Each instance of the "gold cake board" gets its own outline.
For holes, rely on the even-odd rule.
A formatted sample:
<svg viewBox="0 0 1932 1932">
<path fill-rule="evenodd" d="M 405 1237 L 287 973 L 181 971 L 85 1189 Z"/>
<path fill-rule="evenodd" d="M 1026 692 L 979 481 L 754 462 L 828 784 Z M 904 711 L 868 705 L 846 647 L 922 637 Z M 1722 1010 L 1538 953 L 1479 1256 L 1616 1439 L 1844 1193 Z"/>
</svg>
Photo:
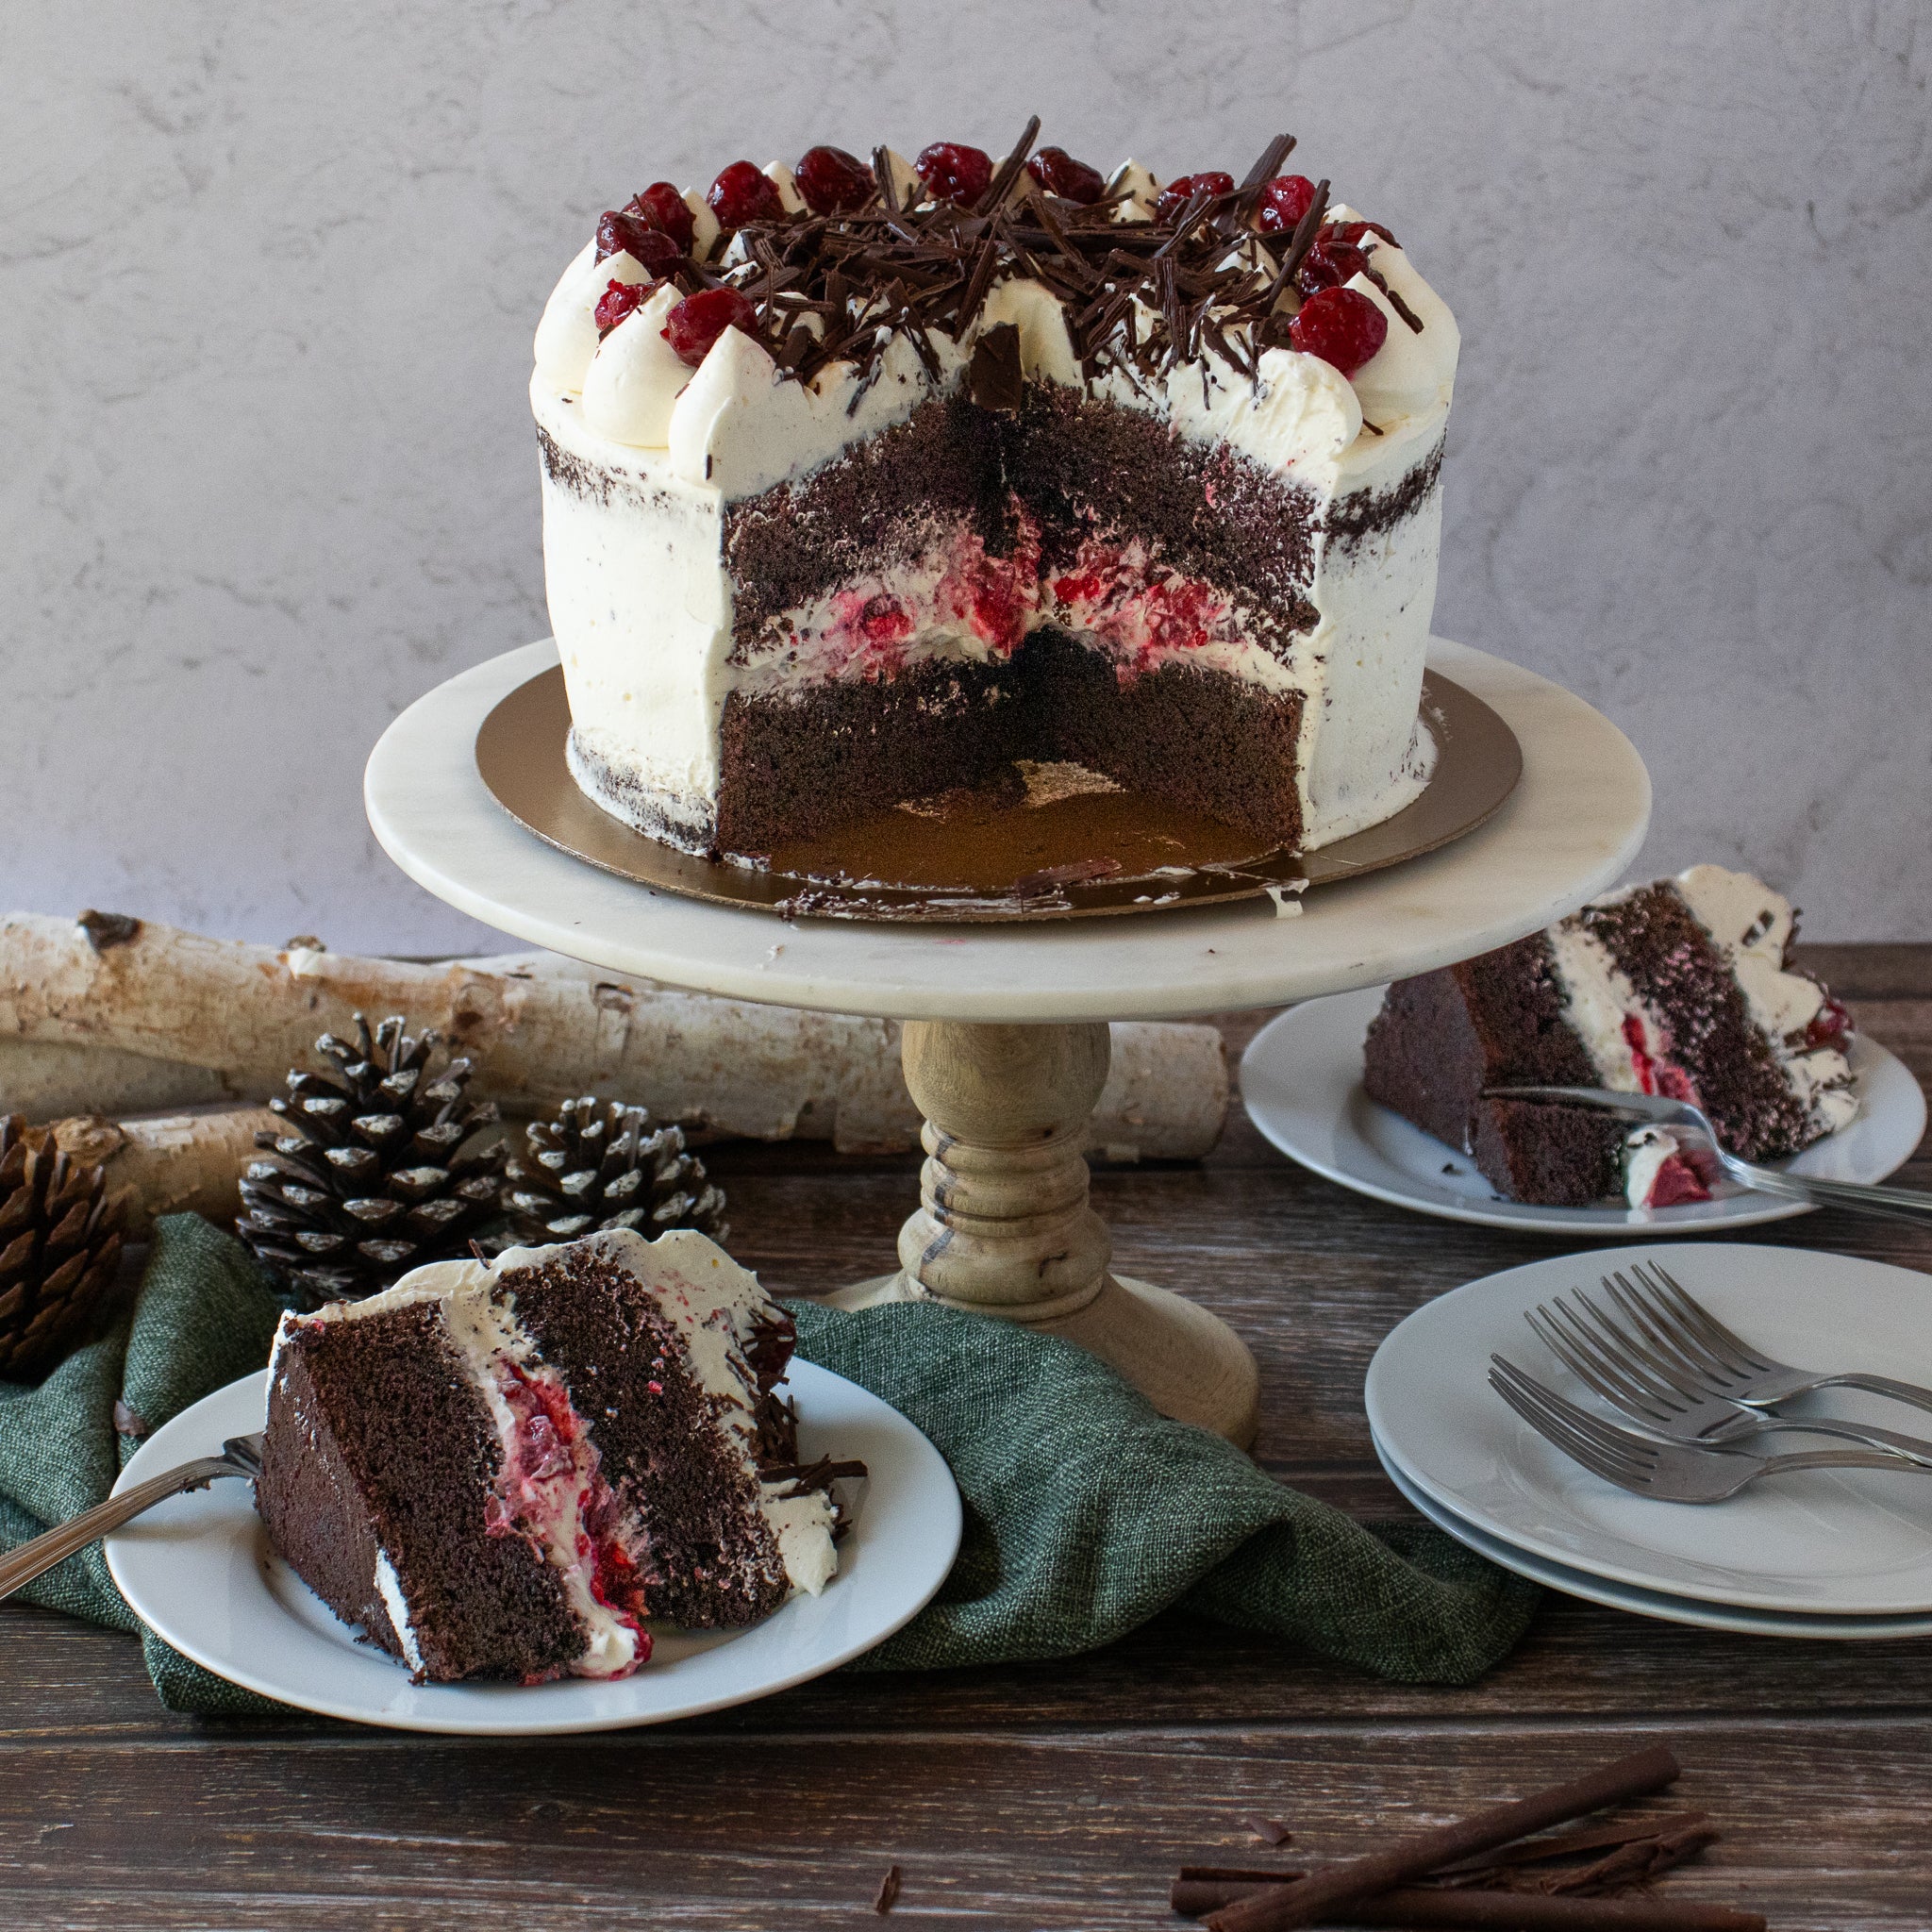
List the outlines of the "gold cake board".
<svg viewBox="0 0 1932 1932">
<path fill-rule="evenodd" d="M 1004 923 L 1143 913 L 1227 903 L 1361 877 L 1438 849 L 1482 825 L 1508 798 L 1522 774 L 1522 752 L 1508 724 L 1481 699 L 1433 669 L 1425 674 L 1420 712 L 1437 745 L 1437 760 L 1422 795 L 1389 820 L 1313 851 L 1257 850 L 1253 837 L 1156 798 L 1118 789 L 1081 789 L 1077 767 L 1047 767 L 1028 804 L 1016 782 L 1008 796 L 984 792 L 891 802 L 821 838 L 778 848 L 764 867 L 718 861 L 677 850 L 615 819 L 580 791 L 565 761 L 571 720 L 560 665 L 523 682 L 491 708 L 475 736 L 475 767 L 491 795 L 520 824 L 557 848 L 622 878 L 716 904 L 767 910 L 783 916 L 954 923 Z"/>
</svg>

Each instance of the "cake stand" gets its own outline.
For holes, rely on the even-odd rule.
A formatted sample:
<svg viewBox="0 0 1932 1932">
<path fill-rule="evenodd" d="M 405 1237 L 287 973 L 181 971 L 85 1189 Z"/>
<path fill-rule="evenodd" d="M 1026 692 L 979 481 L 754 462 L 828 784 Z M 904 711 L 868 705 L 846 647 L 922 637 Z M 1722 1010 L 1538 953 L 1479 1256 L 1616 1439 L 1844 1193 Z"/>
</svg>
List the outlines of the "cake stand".
<svg viewBox="0 0 1932 1932">
<path fill-rule="evenodd" d="M 925 1117 L 920 1204 L 900 1231 L 897 1270 L 833 1295 L 840 1307 L 928 1299 L 1027 1324 L 1089 1346 L 1168 1413 L 1246 1444 L 1256 1430 L 1257 1370 L 1247 1348 L 1224 1324 L 1181 1295 L 1111 1272 L 1108 1231 L 1089 1205 L 1083 1131 L 1108 1074 L 1109 1020 L 1167 1018 L 1289 1002 L 1430 970 L 1513 941 L 1561 917 L 1622 876 L 1649 820 L 1650 781 L 1632 746 L 1609 722 L 1553 682 L 1468 647 L 1434 640 L 1429 662 L 1501 713 L 1520 741 L 1524 769 L 1517 790 L 1491 821 L 1453 844 L 1367 878 L 1316 888 L 1305 899 L 1004 926 L 798 920 L 678 897 L 605 873 L 545 843 L 515 823 L 485 789 L 473 753 L 478 725 L 503 696 L 557 659 L 549 641 L 487 661 L 435 689 L 390 725 L 368 763 L 364 798 L 374 833 L 400 869 L 431 892 L 492 927 L 603 968 L 732 998 L 903 1020 L 907 1084 Z"/>
</svg>

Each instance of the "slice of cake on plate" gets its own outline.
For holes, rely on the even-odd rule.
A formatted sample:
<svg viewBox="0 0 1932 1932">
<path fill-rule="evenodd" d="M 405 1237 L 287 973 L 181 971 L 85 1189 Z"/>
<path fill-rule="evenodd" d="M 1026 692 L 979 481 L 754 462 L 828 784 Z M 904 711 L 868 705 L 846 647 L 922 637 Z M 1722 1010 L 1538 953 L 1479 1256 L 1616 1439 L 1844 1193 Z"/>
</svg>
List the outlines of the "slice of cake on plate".
<svg viewBox="0 0 1932 1932">
<path fill-rule="evenodd" d="M 283 1317 L 272 1358 L 258 1506 L 272 1545 L 337 1613 L 425 1678 L 623 1676 L 650 1657 L 649 1616 L 693 1626 L 741 1625 L 769 1614 L 796 1590 L 818 1593 L 838 1567 L 829 1468 L 798 1469 L 793 1413 L 776 1391 L 792 1351 L 792 1323 L 755 1279 L 704 1236 L 681 1230 L 650 1241 L 623 1229 L 552 1247 L 510 1249 L 495 1260 L 432 1263 L 371 1299 Z"/>
<path fill-rule="evenodd" d="M 1390 234 L 1283 165 L 1291 142 L 1279 138 L 1241 180 L 1212 171 L 1161 182 L 1131 161 L 1104 177 L 1029 134 L 1001 165 L 977 148 L 938 142 L 910 163 L 881 147 L 869 165 L 822 146 L 790 168 L 732 162 L 703 195 L 659 181 L 604 216 L 543 311 L 530 395 L 541 441 L 546 589 L 572 708 L 571 769 L 587 794 L 635 827 L 685 849 L 748 859 L 892 803 L 990 783 L 1016 760 L 1070 763 L 1250 833 L 1259 849 L 1317 846 L 1391 816 L 1420 794 L 1435 753 L 1417 713 L 1436 581 L 1442 443 L 1459 347 L 1455 320 Z"/>
<path fill-rule="evenodd" d="M 1789 901 L 1751 875 L 1704 864 L 1673 878 L 1611 893 L 1542 932 L 1472 960 L 1391 985 L 1366 1041 L 1365 1089 L 1372 1097 L 1468 1156 L 1505 1197 L 1547 1205 L 1582 1206 L 1621 1194 L 1634 1207 L 1658 1207 L 1708 1194 L 1693 1148 L 1655 1126 L 1639 1130 L 1585 1108 L 1482 1097 L 1486 1088 L 1535 1084 L 1590 1086 L 1688 1099 L 1704 1108 L 1728 1152 L 1757 1162 L 1790 1155 L 1850 1122 L 1858 1107 L 1846 1055 L 1850 1017 L 1821 983 L 1789 963 L 1796 919 Z"/>
</svg>

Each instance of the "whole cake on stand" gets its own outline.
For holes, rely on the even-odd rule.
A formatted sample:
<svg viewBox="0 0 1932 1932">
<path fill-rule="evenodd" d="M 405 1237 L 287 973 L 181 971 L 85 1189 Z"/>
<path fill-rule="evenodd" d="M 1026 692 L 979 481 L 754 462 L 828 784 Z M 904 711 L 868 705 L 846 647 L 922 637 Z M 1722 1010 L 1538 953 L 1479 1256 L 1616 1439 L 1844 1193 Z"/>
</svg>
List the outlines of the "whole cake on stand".
<svg viewBox="0 0 1932 1932">
<path fill-rule="evenodd" d="M 625 823 L 685 849 L 753 861 L 865 810 L 1075 766 L 1081 782 L 1155 795 L 1276 844 L 1313 849 L 1392 815 L 1421 792 L 1436 751 L 1417 716 L 1437 568 L 1442 442 L 1460 342 L 1453 317 L 1389 232 L 1283 166 L 1293 142 L 1278 137 L 1246 174 L 1196 173 L 1162 186 L 1131 161 L 1104 178 L 1055 148 L 1030 153 L 1037 122 L 999 167 L 979 149 L 937 142 L 910 164 L 881 147 L 868 168 L 837 149 L 812 148 L 793 168 L 731 163 L 703 195 L 659 181 L 604 216 L 543 311 L 530 391 L 541 443 L 546 587 L 573 714 L 570 764 L 580 787 Z"/>
<path fill-rule="evenodd" d="M 821 146 L 791 167 L 731 163 L 702 195 L 658 181 L 605 215 L 544 309 L 531 390 L 541 452 L 546 581 L 557 637 L 456 677 L 396 720 L 373 755 L 364 791 L 377 839 L 417 882 L 493 926 L 610 969 L 747 999 L 903 1019 L 906 1078 L 926 1117 L 920 1206 L 901 1229 L 898 1269 L 838 1296 L 848 1306 L 931 1299 L 1056 1331 L 1100 1353 L 1168 1413 L 1247 1441 L 1256 1428 L 1257 1366 L 1230 1328 L 1183 1295 L 1116 1274 L 1078 1146 L 1108 1066 L 1108 1021 L 1267 1005 L 1428 971 L 1539 930 L 1619 877 L 1648 823 L 1648 779 L 1615 727 L 1545 680 L 1431 637 L 1442 446 L 1458 347 L 1455 322 L 1389 232 L 1284 168 L 1292 142 L 1279 137 L 1246 173 L 1156 177 L 1130 161 L 1106 178 L 1054 147 L 1033 152 L 1036 123 L 1003 162 L 954 142 L 870 162 Z M 880 808 L 943 813 L 957 794 L 1072 784 L 1142 792 L 1240 832 L 1262 851 L 1307 851 L 1393 817 L 1426 788 L 1439 752 L 1417 715 L 1425 658 L 1502 715 L 1524 754 L 1518 790 L 1482 828 L 1430 855 L 1287 902 L 1042 924 L 895 924 L 794 919 L 638 885 L 543 843 L 500 808 L 476 769 L 477 732 L 496 706 L 560 657 L 569 695 L 571 774 L 602 809 L 653 839 L 735 867 Z"/>
</svg>

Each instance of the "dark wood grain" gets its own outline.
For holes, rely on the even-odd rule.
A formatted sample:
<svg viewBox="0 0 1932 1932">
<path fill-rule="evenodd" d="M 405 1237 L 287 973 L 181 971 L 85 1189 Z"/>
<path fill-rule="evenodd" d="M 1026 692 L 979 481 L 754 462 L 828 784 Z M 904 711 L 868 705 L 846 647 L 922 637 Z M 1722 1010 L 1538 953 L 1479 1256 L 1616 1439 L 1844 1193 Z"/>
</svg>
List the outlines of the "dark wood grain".
<svg viewBox="0 0 1932 1932">
<path fill-rule="evenodd" d="M 1266 1858 L 1241 1822 L 1258 1811 L 1292 1827 L 1296 1859 L 1361 1853 L 1392 1829 L 1441 1821 L 1664 1737 L 1690 1767 L 1678 1796 L 1714 1813 L 1728 1834 L 1710 1858 L 1668 1879 L 1672 1895 L 1756 1907 L 1782 1929 L 1923 1932 L 1932 1918 L 1932 1644 L 1791 1643 L 1660 1624 L 1552 1596 L 1520 1651 L 1481 1684 L 1455 1691 L 1390 1685 L 1176 1613 L 1093 1657 L 983 1672 L 831 1677 L 737 1710 L 645 1732 L 517 1744 L 431 1740 L 315 1721 L 203 1723 L 158 1707 L 132 1641 L 23 1607 L 0 1607 L 0 1924 L 24 1927 L 389 1926 L 864 1926 L 888 1865 L 905 1874 L 893 1923 L 1092 1928 L 1175 1925 L 1163 1902 L 1175 1865 Z M 1348 1193 L 1285 1162 L 1238 1113 L 1206 1163 L 1099 1169 L 1094 1186 L 1123 1268 L 1191 1292 L 1236 1324 L 1263 1365 L 1262 1462 L 1279 1476 L 1367 1518 L 1408 1514 L 1374 1463 L 1359 1405 L 1363 1374 L 1380 1338 L 1412 1307 L 1463 1280 L 1565 1245 L 1410 1216 Z M 780 1291 L 819 1291 L 887 1267 L 917 1171 L 912 1159 L 841 1159 L 823 1148 L 730 1145 L 708 1157 L 731 1194 L 735 1250 Z M 1807 955 L 1851 996 L 1858 1023 L 1932 1082 L 1932 947 L 1843 947 Z M 1932 1233 L 1821 1213 L 1753 1231 L 1750 1240 L 1851 1252 L 1932 1271 Z M 1233 1055 L 1269 1016 L 1226 1016 Z M 1932 1151 L 1922 1148 L 1900 1179 L 1932 1189 Z"/>
</svg>

